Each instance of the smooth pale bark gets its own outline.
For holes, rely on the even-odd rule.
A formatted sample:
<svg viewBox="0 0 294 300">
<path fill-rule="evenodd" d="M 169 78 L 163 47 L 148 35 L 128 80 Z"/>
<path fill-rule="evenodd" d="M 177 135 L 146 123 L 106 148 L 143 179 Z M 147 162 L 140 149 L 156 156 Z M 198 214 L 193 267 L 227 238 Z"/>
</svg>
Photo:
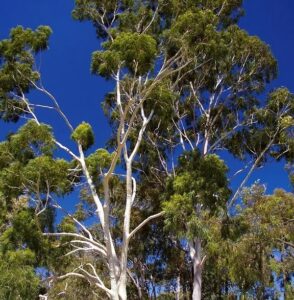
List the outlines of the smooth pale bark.
<svg viewBox="0 0 294 300">
<path fill-rule="evenodd" d="M 180 300 L 181 289 L 180 278 L 180 274 L 178 274 L 177 279 L 177 283 L 176 296 L 176 300 Z"/>
<path fill-rule="evenodd" d="M 67 147 L 55 140 L 54 141 L 57 146 L 71 156 L 81 166 L 84 177 L 92 197 L 96 206 L 96 211 L 103 234 L 103 241 L 95 241 L 89 231 L 79 222 L 76 219 L 72 218 L 76 223 L 88 236 L 88 238 L 79 234 L 69 233 L 56 233 L 60 235 L 64 234 L 69 236 L 79 238 L 74 242 L 80 245 L 86 245 L 88 247 L 76 246 L 74 251 L 69 252 L 68 255 L 81 251 L 96 250 L 97 254 L 101 255 L 105 261 L 108 269 L 108 280 L 110 287 L 106 286 L 96 272 L 95 268 L 92 265 L 92 273 L 89 272 L 81 266 L 77 268 L 77 272 L 71 272 L 66 274 L 64 278 L 72 276 L 82 278 L 102 289 L 111 300 L 127 300 L 127 281 L 128 271 L 127 267 L 129 244 L 130 238 L 149 221 L 162 215 L 164 213 L 160 213 L 150 216 L 130 232 L 130 225 L 132 205 L 136 195 L 136 183 L 132 176 L 132 164 L 141 144 L 144 132 L 153 115 L 153 110 L 146 118 L 145 114 L 143 104 L 155 84 L 161 81 L 164 77 L 169 75 L 168 70 L 172 67 L 172 63 L 176 56 L 163 64 L 155 79 L 149 87 L 147 87 L 148 79 L 143 83 L 138 79 L 139 85 L 145 86 L 146 90 L 143 98 L 136 104 L 136 97 L 130 97 L 127 104 L 124 107 L 121 100 L 120 69 L 114 78 L 117 84 L 116 93 L 117 108 L 120 114 L 117 135 L 117 146 L 114 157 L 107 172 L 100 174 L 103 179 L 103 202 L 98 193 L 91 174 L 89 172 L 83 147 L 79 141 L 77 141 L 79 155 L 77 155 Z M 123 153 L 126 170 L 126 199 L 122 239 L 123 241 L 118 252 L 112 234 L 112 225 L 110 220 L 111 200 L 109 187 L 109 183 Z M 128 149 L 128 142 L 129 134 L 136 120 L 140 113 L 142 118 L 141 126 L 134 149 Z M 54 102 L 54 106 L 72 133 L 74 129 L 60 108 L 54 96 L 44 89 L 32 83 L 37 90 L 47 95 Z M 38 125 L 41 124 L 31 108 L 29 103 L 23 93 L 22 99 L 26 105 L 29 112 Z M 128 150 L 132 152 L 128 156 Z M 185 67 L 189 62 L 181 68 Z M 58 279 L 62 279 L 61 275 Z"/>
<path fill-rule="evenodd" d="M 127 170 L 126 175 L 126 204 L 124 220 L 123 235 L 123 242 L 121 256 L 121 272 L 119 286 L 119 295 L 121 300 L 126 300 L 127 298 L 126 286 L 127 284 L 127 259 L 129 243 L 130 221 L 132 202 L 133 189 L 132 186 L 132 164 L 128 162 L 127 162 L 126 166 Z"/>
<path fill-rule="evenodd" d="M 202 272 L 204 260 L 201 256 L 202 254 L 202 249 L 201 240 L 197 237 L 193 242 L 189 244 L 190 250 L 190 257 L 192 262 L 193 274 L 193 286 L 192 299 L 195 300 L 201 300 L 202 278 Z M 206 132 L 205 135 L 204 147 L 203 152 L 203 156 L 204 156 L 208 153 L 209 137 L 208 132 Z M 199 217 L 201 213 L 201 207 L 199 204 L 196 209 L 196 213 Z M 209 120 L 209 116 L 208 114 L 208 118 Z"/>
<path fill-rule="evenodd" d="M 192 299 L 195 300 L 200 300 L 201 298 L 202 278 L 202 267 L 203 261 L 201 257 L 201 243 L 200 239 L 196 239 L 193 244 L 192 242 L 190 245 L 190 257 L 192 261 L 193 269 L 193 288 Z"/>
</svg>

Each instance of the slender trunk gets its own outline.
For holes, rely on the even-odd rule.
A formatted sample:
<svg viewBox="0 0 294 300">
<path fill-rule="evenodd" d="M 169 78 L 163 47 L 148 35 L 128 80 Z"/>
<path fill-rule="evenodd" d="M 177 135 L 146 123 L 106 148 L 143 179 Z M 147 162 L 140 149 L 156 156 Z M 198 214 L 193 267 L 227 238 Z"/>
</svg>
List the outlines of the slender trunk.
<svg viewBox="0 0 294 300">
<path fill-rule="evenodd" d="M 112 285 L 112 281 L 111 284 L 111 289 L 112 293 L 111 300 L 120 300 L 119 296 L 118 291 L 117 285 L 115 286 Z"/>
<path fill-rule="evenodd" d="M 192 299 L 195 300 L 201 300 L 201 287 L 202 283 L 201 268 L 199 264 L 200 264 L 198 260 L 196 258 L 193 263 L 194 276 L 193 281 L 193 290 Z"/>
<path fill-rule="evenodd" d="M 208 133 L 209 132 L 205 131 L 205 138 L 204 142 L 203 151 L 204 155 L 206 155 L 208 151 L 209 141 Z"/>
<path fill-rule="evenodd" d="M 139 284 L 137 287 L 138 292 L 138 296 L 140 300 L 143 299 L 142 290 Z"/>
<path fill-rule="evenodd" d="M 190 256 L 192 261 L 193 269 L 193 285 L 192 300 L 201 300 L 202 279 L 202 275 L 203 261 L 201 255 L 202 248 L 201 244 L 201 240 L 197 237 L 192 245 L 192 250 L 190 244 Z M 209 140 L 209 134 L 207 129 L 206 128 L 205 135 L 205 139 L 204 144 L 203 153 L 204 157 L 208 152 Z M 199 217 L 201 213 L 201 206 L 197 207 L 196 212 L 198 216 Z M 208 126 L 209 121 L 209 117 L 207 123 Z"/>
<path fill-rule="evenodd" d="M 202 278 L 202 271 L 201 250 L 201 243 L 200 239 L 196 239 L 193 244 L 194 245 L 190 245 L 190 256 L 192 261 L 193 267 L 193 287 L 192 300 L 201 300 L 201 296 Z"/>
<path fill-rule="evenodd" d="M 180 278 L 180 272 L 177 277 L 177 281 L 176 292 L 176 300 L 180 300 L 181 289 Z"/>
<path fill-rule="evenodd" d="M 121 300 L 126 300 L 127 298 L 126 288 L 127 284 L 127 259 L 129 242 L 130 220 L 132 201 L 132 192 L 133 194 L 132 185 L 132 167 L 131 163 L 127 163 L 126 166 L 127 170 L 126 181 L 126 204 L 124 220 L 123 236 L 123 240 L 121 256 L 121 271 L 119 285 L 119 295 Z"/>
<path fill-rule="evenodd" d="M 111 298 L 113 300 L 119 300 L 118 287 L 118 281 L 120 270 L 115 249 L 110 230 L 109 217 L 109 211 L 110 207 L 109 205 L 110 201 L 109 196 L 109 183 L 108 178 L 104 178 L 103 184 L 104 192 L 105 203 L 102 205 L 93 182 L 86 165 L 83 149 L 79 143 L 80 162 L 92 195 L 97 208 L 97 212 L 101 223 L 104 235 L 104 239 L 107 251 L 107 259 L 109 267 L 109 271 L 111 290 L 112 293 Z"/>
<path fill-rule="evenodd" d="M 115 269 L 116 267 L 116 263 L 110 253 L 108 251 L 108 257 L 109 271 L 110 281 L 112 296 L 111 295 L 111 300 L 120 300 L 119 295 L 119 289 L 117 277 Z"/>
<path fill-rule="evenodd" d="M 109 211 L 109 205 L 106 204 L 104 207 L 105 216 L 106 216 L 104 220 L 104 240 L 106 245 L 107 251 L 107 256 L 109 268 L 110 283 L 111 287 L 112 295 L 111 299 L 114 300 L 119 300 L 119 296 L 118 291 L 119 291 L 118 282 L 119 274 L 120 270 L 113 243 L 111 242 L 112 240 L 109 224 L 109 217 L 108 219 Z M 108 202 L 109 200 L 109 188 L 108 183 L 106 180 L 104 183 L 104 191 L 105 201 Z"/>
</svg>

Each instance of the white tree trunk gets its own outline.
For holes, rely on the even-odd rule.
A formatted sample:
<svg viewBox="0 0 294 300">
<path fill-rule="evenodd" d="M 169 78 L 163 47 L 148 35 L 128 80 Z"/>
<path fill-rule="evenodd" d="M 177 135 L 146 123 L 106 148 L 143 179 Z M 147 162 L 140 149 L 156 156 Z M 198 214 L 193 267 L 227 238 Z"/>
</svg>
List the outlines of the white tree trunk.
<svg viewBox="0 0 294 300">
<path fill-rule="evenodd" d="M 102 278 L 98 275 L 94 266 L 88 262 L 81 265 L 73 271 L 58 277 L 60 279 L 71 277 L 78 277 L 93 283 L 107 294 L 107 297 L 113 300 L 127 300 L 127 281 L 128 271 L 127 266 L 128 258 L 129 242 L 131 237 L 146 224 L 151 220 L 162 215 L 162 212 L 148 217 L 130 232 L 130 225 L 132 205 L 136 195 L 136 184 L 135 180 L 132 176 L 132 163 L 139 149 L 145 130 L 153 115 L 153 109 L 147 118 L 146 118 L 143 105 L 151 88 L 148 84 L 148 76 L 143 84 L 140 77 L 138 82 L 145 91 L 144 95 L 137 103 L 137 97 L 129 97 L 126 105 L 122 105 L 120 81 L 120 69 L 114 78 L 117 84 L 117 107 L 119 111 L 119 124 L 117 132 L 117 147 L 109 168 L 106 173 L 101 172 L 100 176 L 103 178 L 103 202 L 100 197 L 88 168 L 84 151 L 80 142 L 77 142 L 79 155 L 77 155 L 67 147 L 55 140 L 54 143 L 61 149 L 71 156 L 81 167 L 90 192 L 96 206 L 96 211 L 103 234 L 103 241 L 94 238 L 89 230 L 80 222 L 72 216 L 68 214 L 72 218 L 77 226 L 82 229 L 76 233 L 66 232 L 44 233 L 44 235 L 53 236 L 67 236 L 77 238 L 71 242 L 75 249 L 67 253 L 68 256 L 79 251 L 95 251 L 105 260 L 108 270 L 107 285 Z M 112 234 L 112 225 L 110 216 L 111 210 L 111 201 L 109 183 L 123 153 L 127 171 L 125 176 L 126 180 L 126 202 L 123 226 L 122 245 L 117 246 Z M 47 95 L 54 102 L 54 106 L 72 132 L 75 130 L 60 108 L 53 95 L 43 88 L 32 83 L 36 89 Z M 131 128 L 137 127 L 140 114 L 142 119 L 141 127 L 134 147 L 132 151 L 128 148 L 129 135 Z M 153 86 L 156 82 L 164 79 L 164 71 L 170 68 L 171 62 L 167 65 L 163 65 L 158 74 L 156 79 L 151 81 Z M 40 124 L 23 93 L 22 98 L 28 110 L 38 125 Z M 130 95 L 134 94 L 131 87 Z M 131 154 L 127 155 L 129 149 Z M 120 248 L 119 251 L 115 248 Z"/>
<path fill-rule="evenodd" d="M 178 274 L 177 279 L 176 295 L 176 300 L 180 300 L 181 289 L 180 278 L 180 274 Z"/>
<path fill-rule="evenodd" d="M 192 261 L 193 267 L 193 287 L 192 300 L 201 300 L 202 277 L 202 268 L 201 247 L 201 243 L 200 239 L 196 239 L 195 242 L 190 244 L 190 257 Z"/>
<path fill-rule="evenodd" d="M 126 176 L 126 205 L 124 219 L 123 237 L 123 241 L 121 253 L 121 261 L 120 265 L 121 271 L 119 283 L 119 295 L 121 300 L 126 300 L 127 298 L 126 288 L 127 282 L 127 267 L 129 240 L 130 226 L 130 222 L 132 202 L 133 191 L 132 182 L 132 166 L 131 162 L 126 162 L 126 169 L 127 167 Z"/>
<path fill-rule="evenodd" d="M 193 261 L 193 277 L 194 275 L 193 282 L 193 290 L 192 299 L 195 300 L 200 300 L 201 298 L 201 294 L 202 278 L 201 269 L 199 264 L 200 264 L 198 260 L 194 260 L 196 261 Z"/>
</svg>

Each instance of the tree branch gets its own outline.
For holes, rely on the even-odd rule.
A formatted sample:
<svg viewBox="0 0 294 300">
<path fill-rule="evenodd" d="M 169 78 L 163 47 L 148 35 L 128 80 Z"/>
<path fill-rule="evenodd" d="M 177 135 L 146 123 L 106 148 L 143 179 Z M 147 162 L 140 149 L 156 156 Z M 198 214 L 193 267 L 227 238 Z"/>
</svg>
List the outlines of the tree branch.
<svg viewBox="0 0 294 300">
<path fill-rule="evenodd" d="M 163 211 L 161 212 L 150 216 L 142 222 L 129 234 L 128 239 L 131 239 L 135 234 L 137 232 L 149 222 L 154 219 L 160 217 L 164 215 L 164 212 Z"/>
</svg>

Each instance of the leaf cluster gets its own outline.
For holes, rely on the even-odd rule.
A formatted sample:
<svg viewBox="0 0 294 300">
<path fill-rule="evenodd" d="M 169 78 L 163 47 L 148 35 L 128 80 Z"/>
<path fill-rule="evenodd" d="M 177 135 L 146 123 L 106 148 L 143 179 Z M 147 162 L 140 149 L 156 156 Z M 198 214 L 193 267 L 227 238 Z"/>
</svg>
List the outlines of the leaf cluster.
<svg viewBox="0 0 294 300">
<path fill-rule="evenodd" d="M 132 74 L 143 75 L 145 74 L 153 68 L 153 64 L 157 53 L 157 44 L 154 38 L 151 35 L 126 32 L 119 35 L 112 41 L 103 44 L 105 51 L 97 51 L 93 53 L 91 66 L 92 72 L 108 78 L 112 75 L 116 74 L 119 68 L 127 68 Z"/>
<path fill-rule="evenodd" d="M 208 233 L 205 228 L 205 219 L 223 209 L 227 200 L 230 195 L 230 190 L 228 187 L 228 183 L 226 174 L 227 168 L 223 161 L 219 159 L 217 155 L 208 155 L 202 158 L 199 152 L 195 151 L 190 153 L 184 153 L 179 159 L 179 164 L 175 177 L 168 181 L 166 199 L 163 203 L 163 208 L 166 214 L 166 226 L 176 231 L 181 236 L 187 235 L 191 238 L 197 236 L 207 237 Z"/>
<path fill-rule="evenodd" d="M 80 143 L 83 149 L 84 150 L 88 150 L 94 143 L 94 133 L 92 128 L 91 125 L 85 122 L 82 122 L 81 124 L 77 126 L 77 127 L 73 132 L 71 136 L 72 139 L 77 142 Z"/>
<path fill-rule="evenodd" d="M 51 34 L 51 29 L 47 26 L 39 26 L 35 31 L 19 26 L 11 30 L 9 39 L 3 40 L 0 43 L 0 118 L 6 121 L 17 121 L 20 115 L 25 113 L 26 104 L 23 99 L 23 95 L 32 89 L 32 83 L 36 82 L 39 78 L 39 73 L 34 68 L 36 54 L 48 48 L 48 40 Z"/>
</svg>

